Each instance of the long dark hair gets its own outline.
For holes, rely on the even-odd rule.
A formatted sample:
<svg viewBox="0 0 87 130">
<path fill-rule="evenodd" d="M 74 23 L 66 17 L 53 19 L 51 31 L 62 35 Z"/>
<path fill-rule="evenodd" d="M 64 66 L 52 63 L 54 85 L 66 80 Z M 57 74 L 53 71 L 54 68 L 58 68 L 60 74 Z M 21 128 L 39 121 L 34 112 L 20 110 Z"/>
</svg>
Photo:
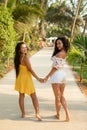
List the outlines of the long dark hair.
<svg viewBox="0 0 87 130">
<path fill-rule="evenodd" d="M 57 46 L 57 41 L 60 40 L 62 41 L 64 48 L 65 51 L 67 52 L 69 50 L 70 46 L 69 40 L 64 36 L 65 37 L 58 37 L 55 42 L 55 45 L 54 50 L 52 56 L 55 56 L 59 51 L 60 53 L 60 51 Z"/>
<path fill-rule="evenodd" d="M 24 42 L 21 42 L 17 43 L 17 44 L 15 48 L 15 52 L 14 61 L 14 65 L 16 73 L 16 77 L 17 77 L 19 73 L 19 69 L 20 59 L 21 54 L 20 49 L 22 44 L 26 44 Z"/>
</svg>

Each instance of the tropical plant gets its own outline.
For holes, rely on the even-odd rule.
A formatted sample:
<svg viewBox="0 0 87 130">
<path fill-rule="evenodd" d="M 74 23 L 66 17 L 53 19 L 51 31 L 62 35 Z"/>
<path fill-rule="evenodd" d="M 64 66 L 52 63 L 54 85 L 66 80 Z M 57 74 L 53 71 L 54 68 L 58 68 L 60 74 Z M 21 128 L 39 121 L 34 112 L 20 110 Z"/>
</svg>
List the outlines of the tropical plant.
<svg viewBox="0 0 87 130">
<path fill-rule="evenodd" d="M 7 8 L 4 7 L 6 6 L 0 6 L 0 72 L 2 72 L 5 66 L 5 64 L 7 64 L 6 66 L 9 66 L 9 60 L 12 56 L 13 57 L 14 48 L 15 44 L 15 32 L 13 27 L 14 21 L 13 21 L 11 13 L 9 12 Z"/>
<path fill-rule="evenodd" d="M 30 39 L 32 36 L 33 34 L 34 36 L 33 32 L 33 28 L 35 32 L 37 31 L 38 33 L 37 23 L 38 25 L 38 16 L 39 18 L 42 17 L 42 12 L 43 12 L 39 5 L 31 5 L 23 4 L 19 4 L 13 11 L 13 17 L 15 21 L 15 22 L 14 26 L 16 30 L 18 38 L 18 40 L 22 40 L 26 39 L 26 35 L 29 39 L 29 42 L 31 42 Z"/>
<path fill-rule="evenodd" d="M 78 47 L 77 49 L 74 45 L 72 45 L 70 51 L 69 51 L 67 59 L 69 63 L 73 65 L 73 64 L 80 63 L 81 65 L 83 55 L 82 54 L 81 49 L 80 51 Z"/>
<path fill-rule="evenodd" d="M 85 32 L 87 28 L 87 14 L 83 16 L 84 22 L 85 23 L 83 29 L 82 35 L 85 35 Z"/>
<path fill-rule="evenodd" d="M 80 50 L 83 56 L 82 61 L 83 62 L 87 63 L 87 36 L 83 36 L 80 34 L 79 34 L 74 38 L 73 43 L 76 47 L 77 48 Z"/>
<path fill-rule="evenodd" d="M 70 22 L 72 22 L 70 20 L 72 17 L 72 13 L 70 7 L 67 6 L 65 1 L 64 0 L 61 4 L 57 3 L 52 4 L 48 9 L 47 12 L 46 16 L 46 20 L 52 22 L 50 23 L 55 23 L 60 26 L 64 26 Z"/>
<path fill-rule="evenodd" d="M 71 50 L 69 51 L 67 59 L 70 64 L 71 66 L 72 64 L 74 71 L 75 69 L 78 70 L 79 69 L 80 70 L 79 74 L 80 72 L 80 82 L 82 79 L 82 63 L 83 55 L 80 49 L 75 47 L 73 44 L 71 47 Z M 77 66 L 77 67 L 76 68 L 76 66 Z"/>
<path fill-rule="evenodd" d="M 68 29 L 70 28 L 66 28 L 68 27 L 61 29 L 63 28 L 56 26 L 58 25 L 52 25 L 54 26 L 49 26 L 47 29 L 47 37 L 52 37 L 50 36 L 54 37 L 63 36 L 63 35 L 70 36 L 70 31 L 72 31 Z"/>
<path fill-rule="evenodd" d="M 48 8 L 47 13 L 45 17 L 45 18 L 50 24 L 54 26 L 57 25 L 57 31 L 59 27 L 59 33 L 61 29 L 62 31 L 60 32 L 63 32 L 64 28 L 66 31 L 67 29 L 69 33 L 71 30 L 72 20 L 73 16 L 72 18 L 73 14 L 71 8 L 67 5 L 65 1 L 61 1 L 63 2 L 59 2 L 51 4 L 52 5 Z M 64 33 L 65 36 L 67 31 Z M 69 35 L 70 37 L 70 32 Z"/>
<path fill-rule="evenodd" d="M 81 0 L 78 0 L 78 2 L 75 15 L 72 27 L 71 34 L 71 40 L 73 40 L 75 27 L 76 22 L 78 15 L 81 3 Z"/>
<path fill-rule="evenodd" d="M 73 37 L 78 33 L 82 32 L 81 31 L 80 27 L 83 27 L 84 23 L 84 19 L 83 16 L 86 15 L 87 7 L 87 1 L 85 0 L 78 1 L 72 0 L 62 0 L 58 1 L 60 0 L 54 0 L 56 1 L 52 4 L 51 5 L 48 9 L 47 12 L 46 17 L 45 17 L 47 21 L 51 24 L 56 25 L 54 24 L 58 25 L 57 29 L 59 27 L 63 30 L 65 28 L 67 28 L 70 32 L 72 27 L 72 33 L 71 31 L 70 36 L 72 37 L 71 35 L 75 35 Z M 77 14 L 76 12 L 77 9 Z M 81 5 L 80 3 L 81 1 Z M 77 8 L 78 6 L 78 10 Z"/>
</svg>

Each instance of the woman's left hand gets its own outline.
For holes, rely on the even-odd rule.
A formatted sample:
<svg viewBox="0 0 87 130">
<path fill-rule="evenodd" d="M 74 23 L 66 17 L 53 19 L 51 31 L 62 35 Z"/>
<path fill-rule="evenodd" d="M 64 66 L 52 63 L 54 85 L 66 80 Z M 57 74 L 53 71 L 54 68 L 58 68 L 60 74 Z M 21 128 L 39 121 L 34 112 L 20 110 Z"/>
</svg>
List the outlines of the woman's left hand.
<svg viewBox="0 0 87 130">
<path fill-rule="evenodd" d="M 39 77 L 39 82 L 44 83 L 44 79 L 40 78 Z"/>
</svg>

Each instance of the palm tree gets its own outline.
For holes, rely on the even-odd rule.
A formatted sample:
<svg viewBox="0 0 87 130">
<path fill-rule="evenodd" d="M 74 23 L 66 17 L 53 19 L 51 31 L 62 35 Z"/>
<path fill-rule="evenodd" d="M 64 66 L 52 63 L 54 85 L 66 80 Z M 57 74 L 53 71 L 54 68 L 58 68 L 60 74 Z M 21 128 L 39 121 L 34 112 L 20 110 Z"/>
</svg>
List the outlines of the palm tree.
<svg viewBox="0 0 87 130">
<path fill-rule="evenodd" d="M 70 31 L 73 17 L 73 14 L 71 9 L 67 4 L 66 6 L 66 1 L 61 2 L 63 3 L 57 2 L 59 3 L 54 3 L 48 8 L 47 13 L 45 17 L 46 20 L 50 23 L 52 24 L 50 25 L 55 25 L 53 26 L 57 25 L 57 28 L 61 28 L 61 30 L 64 30 L 65 28 L 69 29 L 67 30 Z"/>
<path fill-rule="evenodd" d="M 87 36 L 78 35 L 74 38 L 73 43 L 78 51 L 78 48 L 81 53 L 82 57 L 83 58 L 77 58 L 76 62 L 78 60 L 80 60 L 81 64 L 80 62 L 81 65 L 80 70 L 81 71 L 80 74 L 80 83 L 82 80 L 82 67 L 84 63 L 87 64 Z"/>
<path fill-rule="evenodd" d="M 40 30 L 41 28 L 40 32 L 42 37 L 44 38 L 46 34 L 45 31 L 45 18 L 44 17 L 46 13 L 48 6 L 48 0 L 45 0 L 40 2 L 41 6 L 41 8 L 45 11 L 42 13 L 44 13 L 42 18 L 40 22 Z"/>
<path fill-rule="evenodd" d="M 5 7 L 7 7 L 8 1 L 9 0 L 5 0 Z"/>
<path fill-rule="evenodd" d="M 76 22 L 78 15 L 80 7 L 82 0 L 78 0 L 77 9 L 76 7 L 76 12 L 73 23 L 71 33 L 71 41 L 72 41 L 74 37 L 74 33 Z"/>
<path fill-rule="evenodd" d="M 16 5 L 18 5 L 20 1 L 21 0 L 16 0 Z"/>
<path fill-rule="evenodd" d="M 20 0 L 19 3 L 15 8 L 13 11 L 13 16 L 15 20 L 15 28 L 19 35 L 17 36 L 21 38 L 20 40 L 24 40 L 26 37 L 26 35 L 29 35 L 29 37 L 33 37 L 30 35 L 34 35 L 31 33 L 38 33 L 38 29 L 39 30 L 37 26 L 38 26 L 39 22 L 38 24 L 38 19 L 40 19 L 43 15 L 43 11 L 40 5 L 41 4 L 35 3 L 27 3 L 25 0 L 25 3 L 20 3 Z M 34 28 L 34 32 L 33 30 Z"/>
<path fill-rule="evenodd" d="M 81 34 L 79 35 L 78 35 L 74 38 L 73 43 L 76 47 L 80 49 L 83 55 L 83 57 L 82 62 L 83 62 L 87 63 L 87 36 L 82 36 Z"/>
<path fill-rule="evenodd" d="M 80 6 L 77 17 L 76 19 L 76 11 L 77 5 L 76 5 L 77 3 L 73 0 L 71 0 L 69 1 L 71 6 L 68 6 L 67 1 L 65 0 L 60 0 L 62 1 L 56 0 L 58 2 L 56 2 L 52 4 L 51 5 L 48 9 L 47 11 L 46 20 L 51 23 L 55 25 L 55 24 L 59 26 L 57 27 L 60 28 L 63 30 L 66 28 L 68 28 L 69 33 L 70 31 L 69 35 L 71 38 L 71 34 L 72 36 L 74 32 L 74 35 L 77 33 L 81 32 L 80 27 L 83 26 L 83 15 L 85 11 L 86 13 L 86 8 L 87 2 L 83 0 L 81 0 L 81 3 L 79 3 Z M 72 34 L 71 31 L 71 27 L 72 29 Z M 74 25 L 73 23 L 74 20 Z"/>
<path fill-rule="evenodd" d="M 87 28 L 87 15 L 85 15 L 84 18 L 84 22 L 85 22 L 82 35 L 85 35 L 85 31 Z"/>
</svg>

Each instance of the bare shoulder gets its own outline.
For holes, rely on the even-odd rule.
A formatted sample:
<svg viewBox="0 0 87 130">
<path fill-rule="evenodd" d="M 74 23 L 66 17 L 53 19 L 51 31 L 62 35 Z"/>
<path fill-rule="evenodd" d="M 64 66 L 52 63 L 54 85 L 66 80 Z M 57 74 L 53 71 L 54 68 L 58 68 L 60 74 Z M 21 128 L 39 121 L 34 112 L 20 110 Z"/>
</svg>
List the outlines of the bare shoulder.
<svg viewBox="0 0 87 130">
<path fill-rule="evenodd" d="M 24 57 L 24 61 L 25 63 L 29 63 L 30 61 L 28 56 L 26 54 Z"/>
<path fill-rule="evenodd" d="M 64 51 L 60 51 L 56 56 L 56 57 L 63 58 L 63 59 L 66 58 L 66 52 Z"/>
<path fill-rule="evenodd" d="M 29 58 L 26 54 L 24 57 L 24 60 L 29 60 Z"/>
<path fill-rule="evenodd" d="M 27 67 L 30 67 L 31 65 L 30 61 L 28 56 L 26 55 L 24 58 L 24 62 Z"/>
</svg>

